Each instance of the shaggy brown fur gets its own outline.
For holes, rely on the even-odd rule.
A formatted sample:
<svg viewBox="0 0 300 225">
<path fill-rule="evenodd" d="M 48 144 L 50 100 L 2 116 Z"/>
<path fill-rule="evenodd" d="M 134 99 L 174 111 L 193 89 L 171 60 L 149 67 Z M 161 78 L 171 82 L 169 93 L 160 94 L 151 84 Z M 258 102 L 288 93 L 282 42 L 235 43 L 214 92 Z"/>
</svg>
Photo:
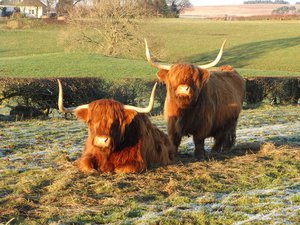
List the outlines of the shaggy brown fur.
<svg viewBox="0 0 300 225">
<path fill-rule="evenodd" d="M 165 102 L 164 115 L 168 125 L 168 133 L 177 150 L 183 135 L 193 135 L 195 146 L 195 157 L 200 158 L 205 157 L 204 142 L 205 138 L 210 137 L 214 137 L 215 142 L 212 151 L 217 151 L 228 150 L 234 145 L 236 136 L 236 127 L 239 114 L 241 110 L 244 97 L 245 87 L 245 80 L 230 66 L 223 66 L 217 71 L 209 71 L 201 69 L 189 64 L 174 64 L 169 71 L 165 70 L 159 70 L 157 74 L 158 78 L 167 85 L 167 94 Z M 190 89 L 187 95 L 178 95 L 176 91 L 179 85 L 186 85 Z"/>
<path fill-rule="evenodd" d="M 165 134 L 152 124 L 146 115 L 138 113 L 136 111 L 124 109 L 122 104 L 113 100 L 102 99 L 90 103 L 88 109 L 81 109 L 75 112 L 75 115 L 86 123 L 88 127 L 88 137 L 86 141 L 84 151 L 80 159 L 78 159 L 77 164 L 81 171 L 85 172 L 89 172 L 95 169 L 102 172 L 115 172 L 120 173 L 137 172 L 141 172 L 151 165 L 165 165 L 170 163 L 176 150 Z M 106 147 L 98 147 L 95 143 L 95 137 L 110 137 L 110 144 Z"/>
</svg>

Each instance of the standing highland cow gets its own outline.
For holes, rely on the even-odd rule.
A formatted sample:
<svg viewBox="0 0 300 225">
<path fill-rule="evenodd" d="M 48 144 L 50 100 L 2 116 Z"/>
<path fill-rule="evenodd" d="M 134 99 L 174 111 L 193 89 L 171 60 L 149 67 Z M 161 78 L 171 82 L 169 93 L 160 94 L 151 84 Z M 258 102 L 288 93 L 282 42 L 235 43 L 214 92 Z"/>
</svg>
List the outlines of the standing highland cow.
<svg viewBox="0 0 300 225">
<path fill-rule="evenodd" d="M 245 81 L 232 67 L 228 66 L 221 67 L 219 71 L 208 71 L 207 69 L 216 65 L 222 57 L 225 40 L 217 57 L 213 62 L 206 65 L 196 66 L 188 64 L 160 65 L 152 60 L 150 54 L 148 47 L 146 40 L 146 53 L 147 59 L 150 65 L 159 69 L 157 75 L 160 81 L 166 84 L 167 90 L 167 94 L 164 107 L 164 115 L 168 125 L 168 133 L 177 150 L 180 144 L 182 137 L 186 135 L 193 135 L 195 147 L 195 156 L 199 159 L 205 157 L 204 141 L 208 137 L 214 137 L 214 145 L 211 151 L 225 151 L 231 149 L 235 142 L 236 136 L 236 128 L 238 117 L 242 107 L 245 89 Z"/>
<path fill-rule="evenodd" d="M 85 143 L 85 148 L 80 159 L 78 159 L 77 164 L 80 170 L 84 172 L 89 172 L 94 169 L 103 172 L 115 172 L 120 173 L 139 172 L 143 171 L 152 164 L 161 165 L 165 165 L 170 163 L 175 152 L 173 144 L 169 141 L 168 136 L 152 124 L 146 115 L 152 109 L 154 101 L 154 97 L 156 85 L 154 87 L 151 94 L 150 102 L 147 108 L 141 108 L 124 105 L 116 101 L 109 99 L 103 99 L 94 101 L 88 104 L 72 108 L 65 108 L 63 105 L 63 97 L 62 86 L 58 79 L 59 89 L 58 106 L 60 111 L 65 113 L 70 112 L 76 115 L 77 118 L 85 122 L 88 127 L 88 137 Z"/>
</svg>

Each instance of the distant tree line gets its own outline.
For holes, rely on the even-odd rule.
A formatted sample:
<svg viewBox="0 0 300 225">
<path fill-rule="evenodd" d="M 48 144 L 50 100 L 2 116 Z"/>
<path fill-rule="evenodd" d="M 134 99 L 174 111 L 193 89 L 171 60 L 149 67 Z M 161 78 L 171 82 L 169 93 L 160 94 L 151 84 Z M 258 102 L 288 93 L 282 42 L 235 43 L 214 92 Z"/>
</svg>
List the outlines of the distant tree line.
<svg viewBox="0 0 300 225">
<path fill-rule="evenodd" d="M 270 1 L 272 0 L 250 0 L 248 1 L 244 1 L 244 4 L 289 4 L 289 2 L 288 1 L 280 0 Z"/>
<path fill-rule="evenodd" d="M 272 13 L 273 14 L 278 14 L 282 15 L 287 14 L 296 14 L 296 12 L 297 10 L 295 6 L 282 6 L 278 8 L 273 10 Z"/>
<path fill-rule="evenodd" d="M 180 13 L 184 11 L 185 9 L 190 7 L 192 6 L 189 0 L 145 0 L 144 4 L 151 8 L 155 14 L 160 16 L 167 17 L 178 17 Z"/>
</svg>

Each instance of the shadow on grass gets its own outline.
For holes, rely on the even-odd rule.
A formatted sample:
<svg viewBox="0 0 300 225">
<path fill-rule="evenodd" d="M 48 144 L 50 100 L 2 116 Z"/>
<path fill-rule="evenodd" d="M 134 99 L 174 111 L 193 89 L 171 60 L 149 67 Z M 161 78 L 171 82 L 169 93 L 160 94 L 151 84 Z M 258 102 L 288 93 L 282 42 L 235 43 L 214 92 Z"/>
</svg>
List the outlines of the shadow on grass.
<svg viewBox="0 0 300 225">
<path fill-rule="evenodd" d="M 293 37 L 295 38 L 290 38 L 271 40 L 262 41 L 249 43 L 233 47 L 227 50 L 225 46 L 224 56 L 221 61 L 222 65 L 228 64 L 233 65 L 238 68 L 243 67 L 248 65 L 249 60 L 256 58 L 266 53 L 274 51 L 281 49 L 292 47 L 300 45 L 300 37 Z M 183 60 L 185 60 L 190 63 L 197 64 L 203 64 L 210 61 L 214 60 L 220 50 L 217 50 L 212 52 L 201 54 L 193 55 Z"/>
<path fill-rule="evenodd" d="M 251 154 L 255 154 L 261 150 L 262 146 L 268 143 L 272 144 L 276 147 L 283 146 L 287 146 L 299 148 L 300 144 L 300 139 L 296 137 L 294 137 L 295 141 L 287 141 L 285 137 L 280 136 L 276 136 L 271 138 L 264 142 L 258 142 L 260 141 L 252 142 L 246 142 L 239 144 L 235 145 L 231 150 L 227 152 L 215 153 L 209 153 L 205 159 L 199 160 L 202 161 L 208 161 L 213 160 L 218 161 L 222 161 L 234 158 Z M 179 152 L 175 159 L 173 163 L 173 165 L 194 163 L 195 162 L 199 161 L 193 156 L 194 152 L 193 150 L 189 153 L 180 153 L 180 150 Z"/>
</svg>

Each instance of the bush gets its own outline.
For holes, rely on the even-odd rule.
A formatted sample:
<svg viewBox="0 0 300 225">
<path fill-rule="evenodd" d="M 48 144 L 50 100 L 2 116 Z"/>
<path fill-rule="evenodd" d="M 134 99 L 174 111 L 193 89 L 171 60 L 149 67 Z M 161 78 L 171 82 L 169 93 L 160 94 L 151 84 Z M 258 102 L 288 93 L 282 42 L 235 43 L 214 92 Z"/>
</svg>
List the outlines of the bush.
<svg viewBox="0 0 300 225">
<path fill-rule="evenodd" d="M 250 78 L 246 79 L 246 95 L 245 100 L 247 104 L 260 103 L 265 97 L 272 104 L 297 104 L 300 97 L 300 78 L 278 77 L 277 78 L 273 77 L 260 77 L 258 78 Z"/>
<path fill-rule="evenodd" d="M 260 81 L 256 79 L 252 78 L 254 79 L 246 79 L 246 87 L 245 100 L 247 104 L 251 104 L 258 103 L 262 102 L 262 101 L 264 97 L 264 89 Z"/>
<path fill-rule="evenodd" d="M 42 21 L 38 19 L 34 19 L 24 18 L 19 16 L 15 16 L 7 20 L 6 24 L 6 28 L 9 29 L 25 29 L 38 27 L 43 25 L 44 24 L 43 21 Z"/>
<path fill-rule="evenodd" d="M 263 85 L 268 99 L 269 99 L 272 104 L 298 104 L 298 100 L 300 96 L 300 79 L 298 78 L 270 78 L 268 79 L 266 78 Z"/>
<path fill-rule="evenodd" d="M 57 108 L 57 100 L 58 96 L 57 79 L 11 79 L 7 78 L 5 79 L 1 79 L 1 84 L 0 104 L 4 103 L 11 99 L 12 99 L 19 105 L 29 107 L 29 106 L 44 111 L 48 115 L 52 109 Z M 108 83 L 102 79 L 92 78 L 61 78 L 64 92 L 64 102 L 66 106 L 74 106 L 86 103 L 96 99 L 105 98 L 109 97 L 108 95 L 109 83 Z"/>
<path fill-rule="evenodd" d="M 147 105 L 149 101 L 151 91 L 155 81 L 144 81 L 141 79 L 125 79 L 115 83 L 109 82 L 100 78 L 60 78 L 63 87 L 64 95 L 64 103 L 66 107 L 71 107 L 85 104 L 97 99 L 110 98 L 114 99 L 124 104 L 143 106 Z M 17 106 L 32 107 L 40 111 L 44 111 L 47 117 L 52 110 L 57 108 L 58 89 L 57 80 L 52 78 L 48 79 L 20 79 L 2 78 L 0 81 L 0 105 L 7 105 L 11 99 Z M 159 96 L 159 103 L 160 103 L 158 112 L 161 112 L 162 106 L 162 99 L 165 94 L 165 90 L 158 86 L 155 96 Z"/>
<path fill-rule="evenodd" d="M 112 96 L 112 98 L 123 103 L 124 104 L 136 105 L 141 106 L 147 106 L 148 104 L 152 89 L 155 83 L 155 81 L 147 81 L 140 79 L 124 79 L 119 82 L 112 85 L 111 87 L 111 91 L 110 92 Z M 156 93 L 155 98 L 158 103 L 158 107 L 154 110 L 154 114 L 156 114 L 161 113 L 163 109 L 164 101 L 166 94 L 165 86 L 163 85 L 158 85 L 156 89 Z"/>
</svg>

